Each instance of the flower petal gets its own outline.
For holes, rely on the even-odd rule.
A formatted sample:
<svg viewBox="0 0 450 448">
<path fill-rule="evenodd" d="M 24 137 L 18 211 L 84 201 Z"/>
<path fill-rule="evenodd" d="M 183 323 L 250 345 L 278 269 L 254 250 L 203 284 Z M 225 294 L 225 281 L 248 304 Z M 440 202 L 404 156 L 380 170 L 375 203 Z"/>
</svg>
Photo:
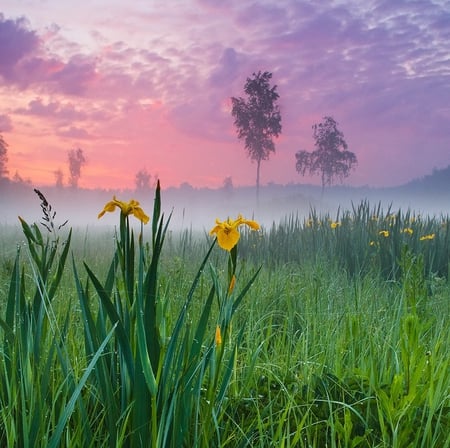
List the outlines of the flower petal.
<svg viewBox="0 0 450 448">
<path fill-rule="evenodd" d="M 127 216 L 133 214 L 134 216 L 145 224 L 147 224 L 150 218 L 148 217 L 140 206 L 139 202 L 133 199 L 128 202 L 121 201 L 116 198 L 116 196 L 113 196 L 113 200 L 109 202 L 105 205 L 103 210 L 99 213 L 98 218 L 100 218 L 107 212 L 113 212 L 117 206 L 119 207 L 122 215 Z"/>
<path fill-rule="evenodd" d="M 115 201 L 111 201 L 106 204 L 105 205 L 103 209 L 98 215 L 98 219 L 99 219 L 107 212 L 112 212 L 116 209 L 115 208 L 117 205 Z"/>
<path fill-rule="evenodd" d="M 145 224 L 147 224 L 148 223 L 150 218 L 146 215 L 141 207 L 134 207 L 133 212 L 132 212 L 135 217 Z"/>
<path fill-rule="evenodd" d="M 223 225 L 221 225 L 220 221 L 216 220 L 217 225 L 210 230 L 210 235 L 217 234 L 222 228 L 223 230 Z"/>
<path fill-rule="evenodd" d="M 244 219 L 243 218 L 242 223 L 247 225 L 248 226 L 252 229 L 254 230 L 258 230 L 260 229 L 260 225 L 256 221 L 250 220 L 246 220 Z"/>
<path fill-rule="evenodd" d="M 228 229 L 221 229 L 217 234 L 217 240 L 220 247 L 225 250 L 230 251 L 236 245 L 239 240 L 240 236 L 239 232 L 234 228 Z"/>
</svg>

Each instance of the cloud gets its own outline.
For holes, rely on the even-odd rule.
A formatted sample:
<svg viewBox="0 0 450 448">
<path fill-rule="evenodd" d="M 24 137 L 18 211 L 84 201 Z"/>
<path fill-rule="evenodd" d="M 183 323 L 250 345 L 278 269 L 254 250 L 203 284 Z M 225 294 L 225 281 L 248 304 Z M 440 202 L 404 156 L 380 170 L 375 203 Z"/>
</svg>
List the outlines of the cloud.
<svg viewBox="0 0 450 448">
<path fill-rule="evenodd" d="M 210 77 L 210 82 L 212 86 L 219 86 L 225 83 L 228 85 L 239 76 L 239 69 L 243 59 L 234 48 L 225 48 L 222 53 L 217 65 L 213 71 Z"/>
<path fill-rule="evenodd" d="M 46 103 L 42 98 L 38 97 L 28 103 L 27 107 L 23 108 L 17 108 L 14 112 L 21 115 L 30 115 L 45 118 L 50 118 L 67 121 L 86 120 L 90 115 L 84 110 L 79 109 L 73 104 L 69 102 L 64 103 L 59 101 L 50 101 Z"/>
<path fill-rule="evenodd" d="M 92 136 L 84 129 L 78 127 L 72 126 L 68 127 L 58 129 L 57 134 L 58 135 L 62 137 L 79 140 L 83 140 L 92 138 Z"/>
<path fill-rule="evenodd" d="M 81 54 L 72 54 L 66 63 L 61 56 L 53 56 L 47 53 L 42 40 L 36 32 L 28 29 L 28 23 L 25 18 L 13 19 L 6 19 L 0 13 L 0 74 L 4 83 L 17 86 L 21 89 L 25 89 L 32 85 L 37 87 L 42 91 L 50 91 L 76 95 L 84 93 L 87 89 L 97 78 L 95 57 L 91 57 Z M 54 35 L 58 33 L 58 28 L 54 25 L 50 34 Z"/>
<path fill-rule="evenodd" d="M 0 13 L 0 76 L 8 81 L 12 80 L 20 69 L 20 63 L 37 49 L 39 45 L 39 39 L 34 31 L 28 30 L 28 23 L 24 17 L 13 20 L 11 19 L 5 19 L 3 14 Z"/>
<path fill-rule="evenodd" d="M 12 131 L 13 127 L 11 118 L 7 115 L 0 114 L 0 133 L 2 133 Z"/>
<path fill-rule="evenodd" d="M 67 63 L 63 65 L 60 69 L 49 75 L 48 80 L 56 84 L 57 90 L 70 95 L 82 95 L 98 78 L 95 58 L 80 54 L 76 54 L 71 57 Z"/>
<path fill-rule="evenodd" d="M 64 138 L 83 139 L 83 144 L 95 138 L 92 148 L 108 148 L 113 141 L 121 148 L 131 145 L 136 154 L 150 142 L 158 142 L 164 153 L 174 140 L 179 150 L 194 155 L 201 144 L 212 148 L 229 145 L 240 150 L 234 131 L 229 100 L 230 96 L 242 96 L 246 78 L 258 70 L 271 71 L 280 96 L 283 130 L 273 162 L 286 164 L 278 178 L 293 170 L 295 151 L 301 147 L 312 148 L 311 125 L 326 115 L 331 115 L 340 123 L 349 143 L 355 142 L 355 150 L 367 151 L 364 160 L 374 161 L 379 153 L 390 155 L 393 172 L 400 170 L 402 157 L 422 163 L 417 169 L 427 170 L 421 161 L 429 155 L 439 161 L 426 162 L 435 165 L 448 157 L 450 81 L 448 43 L 450 39 L 450 7 L 448 2 L 426 1 L 350 0 L 327 2 L 287 0 L 254 2 L 197 0 L 173 4 L 148 2 L 139 6 L 124 1 L 111 3 L 107 15 L 87 17 L 95 8 L 80 7 L 80 12 L 70 14 L 70 27 L 67 17 L 50 8 L 34 32 L 26 19 L 0 19 L 0 85 L 5 104 L 15 104 L 7 111 L 10 127 L 25 126 Z M 36 23 L 37 11 L 30 7 L 29 16 Z M 387 167 L 377 174 L 381 179 L 392 169 Z M 360 170 L 375 175 L 375 171 L 365 166 Z"/>
</svg>

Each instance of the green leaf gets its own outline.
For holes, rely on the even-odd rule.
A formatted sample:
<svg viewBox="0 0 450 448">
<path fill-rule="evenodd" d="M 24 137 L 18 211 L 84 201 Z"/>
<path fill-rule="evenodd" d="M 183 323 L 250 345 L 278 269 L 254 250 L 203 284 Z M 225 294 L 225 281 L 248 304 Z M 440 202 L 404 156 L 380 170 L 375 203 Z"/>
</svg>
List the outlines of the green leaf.
<svg viewBox="0 0 450 448">
<path fill-rule="evenodd" d="M 103 306 L 111 321 L 117 328 L 117 335 L 119 344 L 124 356 L 124 359 L 127 366 L 128 372 L 132 379 L 134 376 L 134 362 L 129 337 L 126 332 L 122 321 L 108 295 L 95 275 L 85 263 L 84 265 L 87 271 L 88 275 L 92 282 L 100 299 Z"/>
<path fill-rule="evenodd" d="M 77 400 L 89 376 L 93 370 L 105 347 L 113 335 L 117 324 L 115 324 L 105 339 L 102 343 L 89 364 L 81 378 L 58 421 L 54 432 L 48 444 L 48 448 L 59 448 L 61 439 L 65 426 L 73 411 Z"/>
</svg>

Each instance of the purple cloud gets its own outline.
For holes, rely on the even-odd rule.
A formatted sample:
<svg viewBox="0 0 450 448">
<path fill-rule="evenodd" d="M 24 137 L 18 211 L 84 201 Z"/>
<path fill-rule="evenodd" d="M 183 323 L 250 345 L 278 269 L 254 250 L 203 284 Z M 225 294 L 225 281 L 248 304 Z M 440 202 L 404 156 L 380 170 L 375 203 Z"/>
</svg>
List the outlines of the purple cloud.
<svg viewBox="0 0 450 448">
<path fill-rule="evenodd" d="M 13 78 L 20 69 L 20 64 L 23 59 L 33 53 L 39 47 L 39 40 L 35 32 L 28 29 L 28 24 L 25 18 L 19 18 L 14 20 L 10 19 L 5 19 L 3 14 L 0 13 L 0 76 L 9 81 Z"/>
<path fill-rule="evenodd" d="M 71 127 L 62 128 L 57 131 L 57 135 L 63 137 L 77 140 L 90 139 L 93 137 L 84 129 L 77 127 L 73 126 L 69 126 Z"/>
<path fill-rule="evenodd" d="M 78 54 L 71 57 L 69 61 L 59 70 L 49 75 L 49 81 L 54 82 L 56 85 L 58 90 L 64 93 L 72 95 L 81 95 L 87 90 L 90 84 L 96 80 L 97 76 L 95 58 L 89 57 Z"/>
<path fill-rule="evenodd" d="M 450 40 L 450 5 L 432 0 L 382 0 L 326 2 L 288 0 L 256 2 L 197 0 L 161 6 L 148 2 L 137 9 L 132 3 L 120 2 L 120 15 L 113 1 L 109 17 L 95 16 L 95 8 L 80 7 L 81 13 L 92 12 L 92 17 L 81 23 L 77 14 L 66 23 L 68 12 L 58 17 L 57 10 L 44 17 L 30 7 L 29 16 L 37 24 L 39 16 L 43 22 L 32 32 L 24 19 L 0 20 L 0 82 L 27 91 L 22 100 L 14 98 L 14 111 L 5 111 L 14 119 L 14 115 L 27 114 L 52 120 L 55 134 L 83 138 L 90 136 L 126 134 L 138 139 L 140 134 L 156 135 L 162 131 L 155 123 L 164 123 L 173 133 L 168 140 L 186 138 L 186 151 L 192 150 L 192 142 L 223 143 L 233 142 L 239 148 L 233 129 L 228 98 L 242 95 L 245 79 L 257 70 L 270 70 L 279 89 L 284 132 L 277 146 L 276 158 L 292 159 L 290 168 L 295 173 L 293 156 L 299 145 L 311 148 L 311 125 L 325 115 L 333 115 L 340 124 L 354 151 L 361 151 L 361 159 L 377 160 L 378 153 L 389 155 L 393 173 L 400 170 L 402 157 L 391 156 L 397 151 L 407 155 L 411 164 L 419 160 L 421 170 L 448 161 L 450 78 L 448 44 Z M 17 47 L 12 47 L 7 28 L 17 37 Z M 57 23 L 50 34 L 45 31 L 48 23 Z M 361 172 L 374 170 L 361 166 Z"/>
<path fill-rule="evenodd" d="M 225 48 L 218 62 L 217 66 L 212 73 L 210 77 L 210 81 L 211 85 L 216 86 L 221 85 L 224 83 L 228 85 L 239 75 L 239 69 L 242 62 L 242 58 L 239 55 L 234 48 Z"/>
</svg>

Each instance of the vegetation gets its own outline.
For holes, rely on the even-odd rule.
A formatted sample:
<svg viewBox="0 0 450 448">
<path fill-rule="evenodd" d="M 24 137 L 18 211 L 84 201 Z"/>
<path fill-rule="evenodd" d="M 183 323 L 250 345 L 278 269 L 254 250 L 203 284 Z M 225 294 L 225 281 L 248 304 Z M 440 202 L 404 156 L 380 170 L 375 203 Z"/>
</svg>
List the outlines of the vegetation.
<svg viewBox="0 0 450 448">
<path fill-rule="evenodd" d="M 83 151 L 80 147 L 76 149 L 71 149 L 68 153 L 68 159 L 70 176 L 69 179 L 69 185 L 74 188 L 78 188 L 78 182 L 81 175 L 81 169 L 87 162 Z"/>
<path fill-rule="evenodd" d="M 232 114 L 235 120 L 234 123 L 237 129 L 238 138 L 244 140 L 246 149 L 251 160 L 257 163 L 256 185 L 257 197 L 259 196 L 260 174 L 260 167 L 261 161 L 268 159 L 271 152 L 275 152 L 275 146 L 272 138 L 280 136 L 281 130 L 281 116 L 278 104 L 276 103 L 279 97 L 276 86 L 270 87 L 270 81 L 272 77 L 272 73 L 259 71 L 258 73 L 253 73 L 253 78 L 247 78 L 244 89 L 247 99 L 232 97 Z"/>
<path fill-rule="evenodd" d="M 256 231 L 257 222 L 243 219 L 211 222 L 212 231 L 229 250 L 222 250 L 210 236 L 194 237 L 188 229 L 176 234 L 169 231 L 170 218 L 163 217 L 158 187 L 150 222 L 135 235 L 129 219 L 148 220 L 137 201 L 107 203 L 102 213 L 121 209 L 116 235 L 80 234 L 64 225 L 58 227 L 53 209 L 40 195 L 44 226 L 20 222 L 27 243 L 18 247 L 16 257 L 6 250 L 0 261 L 0 405 L 0 445 L 23 446 L 281 447 L 450 447 L 450 330 L 447 320 L 450 311 L 449 256 L 449 217 L 422 218 L 411 212 L 391 211 L 365 203 L 331 217 L 313 212 L 304 220 L 291 215 L 270 228 Z M 15 228 L 3 228 L 0 243 L 20 238 Z"/>
<path fill-rule="evenodd" d="M 150 183 L 152 178 L 151 174 L 146 170 L 148 169 L 143 168 L 138 171 L 135 176 L 135 183 L 136 191 L 139 192 L 145 192 L 150 191 L 151 187 Z"/>
<path fill-rule="evenodd" d="M 0 135 L 0 179 L 6 178 L 8 173 L 7 164 L 8 159 L 7 154 L 8 145 L 1 134 Z"/>
<path fill-rule="evenodd" d="M 313 125 L 313 134 L 316 150 L 309 152 L 302 150 L 296 153 L 296 170 L 304 176 L 307 171 L 311 174 L 321 174 L 322 190 L 327 185 L 331 185 L 337 177 L 341 180 L 349 175 L 350 171 L 357 163 L 357 159 L 354 153 L 348 150 L 348 146 L 341 131 L 337 127 L 337 123 L 331 116 L 325 116 L 323 122 Z"/>
</svg>

